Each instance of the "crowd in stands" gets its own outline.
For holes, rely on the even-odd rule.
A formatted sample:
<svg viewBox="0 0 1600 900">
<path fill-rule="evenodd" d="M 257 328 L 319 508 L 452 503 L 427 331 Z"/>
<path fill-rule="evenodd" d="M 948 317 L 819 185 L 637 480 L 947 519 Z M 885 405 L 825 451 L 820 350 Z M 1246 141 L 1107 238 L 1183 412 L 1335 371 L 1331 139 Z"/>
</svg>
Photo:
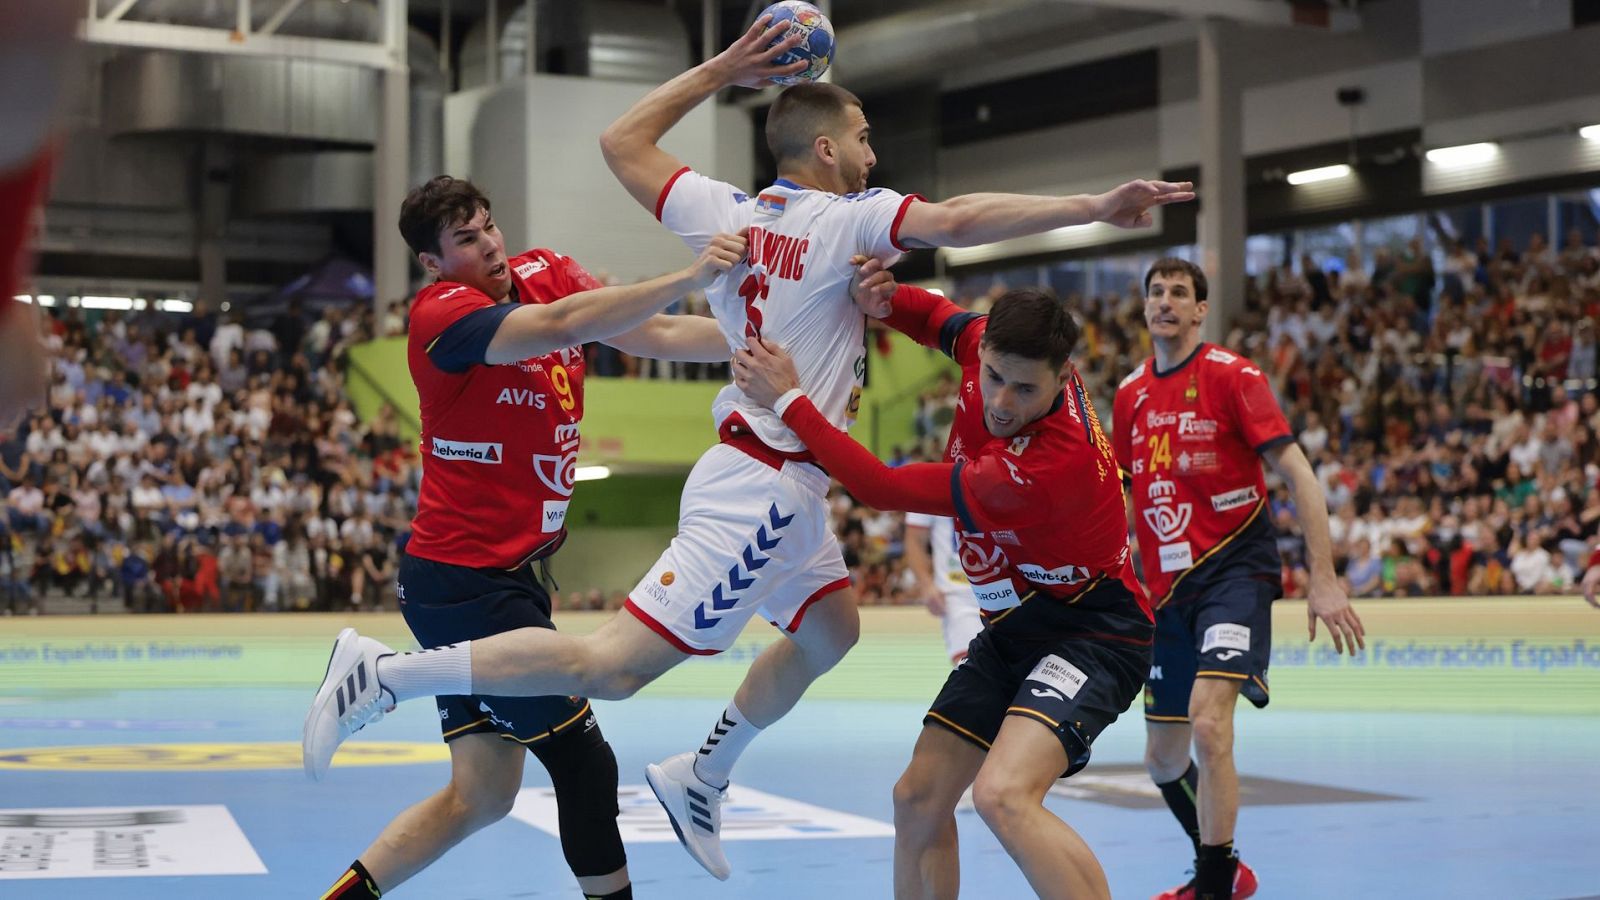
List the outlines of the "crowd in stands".
<svg viewBox="0 0 1600 900">
<path fill-rule="evenodd" d="M 312 321 L 295 306 L 249 328 L 237 315 L 95 312 L 53 307 L 41 323 L 54 365 L 46 408 L 0 438 L 0 612 L 35 612 L 45 592 L 90 598 L 98 606 L 136 611 L 372 608 L 391 590 L 395 538 L 409 523 L 418 476 L 413 448 L 401 445 L 391 411 L 363 424 L 349 406 L 340 365 L 347 348 L 378 333 L 372 312 L 331 310 Z"/>
<path fill-rule="evenodd" d="M 1420 237 L 1397 253 L 1379 249 L 1369 261 L 1354 252 L 1334 266 L 1305 256 L 1248 281 L 1242 315 L 1229 324 L 1223 344 L 1254 359 L 1268 374 L 1327 493 L 1336 566 L 1353 597 L 1570 593 L 1588 565 L 1600 526 L 1600 457 L 1596 323 L 1600 318 L 1600 252 L 1574 229 L 1558 251 L 1536 233 L 1524 247 L 1443 240 L 1439 268 Z M 1116 383 L 1150 352 L 1138 287 L 1125 296 L 1065 298 L 1084 321 L 1078 363 L 1107 422 Z M 1302 595 L 1307 578 L 1305 549 L 1287 490 L 1268 473 L 1288 595 Z M 981 311 L 1001 289 L 961 301 Z"/>
<path fill-rule="evenodd" d="M 248 327 L 238 316 L 48 310 L 46 338 L 55 362 L 47 407 L 0 440 L 0 611 L 29 611 L 45 591 L 88 597 L 131 611 L 360 609 L 391 605 L 397 540 L 407 529 L 421 472 L 414 448 L 401 441 L 392 410 L 362 423 L 344 393 L 343 361 L 348 347 L 372 337 L 404 334 L 407 308 L 398 302 L 379 313 L 333 309 L 308 319 L 296 306 Z M 1571 592 L 1595 549 L 1600 526 L 1600 408 L 1595 321 L 1600 320 L 1600 253 L 1575 231 L 1558 251 L 1537 235 L 1525 246 L 1445 243 L 1441 268 L 1419 238 L 1400 251 L 1320 265 L 1310 255 L 1249 280 L 1242 310 L 1222 343 L 1251 357 L 1267 371 L 1328 496 L 1336 566 L 1353 597 Z M 1064 298 L 1085 325 L 1077 363 L 1108 426 L 1116 382 L 1150 353 L 1138 285 L 1122 295 Z M 864 603 L 918 603 L 925 593 L 902 562 L 903 516 L 864 508 L 835 486 L 834 525 Z M 893 448 L 892 464 L 938 458 L 953 414 L 956 383 L 944 376 L 917 402 L 915 446 Z M 1268 476 L 1288 594 L 1304 592 L 1307 556 L 1287 490 Z M 591 375 L 723 379 L 726 367 L 660 365 L 591 345 Z M 623 594 L 575 590 L 558 599 L 562 608 L 615 608 Z M 1003 288 L 957 299 L 982 312 Z M 704 314 L 696 297 L 676 312 Z"/>
</svg>

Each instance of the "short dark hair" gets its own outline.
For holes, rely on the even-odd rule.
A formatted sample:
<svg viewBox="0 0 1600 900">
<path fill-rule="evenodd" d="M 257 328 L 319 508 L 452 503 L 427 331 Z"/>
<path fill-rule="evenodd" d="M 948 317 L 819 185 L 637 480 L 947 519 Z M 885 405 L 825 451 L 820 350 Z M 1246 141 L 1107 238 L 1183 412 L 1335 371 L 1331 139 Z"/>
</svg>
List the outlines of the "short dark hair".
<svg viewBox="0 0 1600 900">
<path fill-rule="evenodd" d="M 1067 361 L 1079 338 L 1080 330 L 1075 318 L 1051 292 L 1033 288 L 1021 288 L 1008 291 L 996 300 L 991 309 L 982 343 L 992 351 L 1033 360 L 1044 360 L 1053 369 L 1058 369 Z"/>
<path fill-rule="evenodd" d="M 490 211 L 490 202 L 480 189 L 467 180 L 440 175 L 411 190 L 402 203 L 398 226 L 403 238 L 414 253 L 440 253 L 439 234 L 444 228 L 469 221 L 474 217 L 480 208 L 486 212 Z"/>
<path fill-rule="evenodd" d="M 857 96 L 845 89 L 829 83 L 811 83 L 788 87 L 769 108 L 765 126 L 765 137 L 769 150 L 779 164 L 807 158 L 817 136 L 827 133 L 840 124 L 850 106 L 861 107 L 861 102 Z"/>
<path fill-rule="evenodd" d="M 1144 294 L 1148 296 L 1151 279 L 1156 275 L 1172 276 L 1179 275 L 1188 275 L 1192 282 L 1196 301 L 1206 301 L 1208 294 L 1208 283 L 1203 270 L 1195 264 L 1177 257 L 1166 257 L 1158 260 L 1148 270 L 1143 282 Z"/>
</svg>

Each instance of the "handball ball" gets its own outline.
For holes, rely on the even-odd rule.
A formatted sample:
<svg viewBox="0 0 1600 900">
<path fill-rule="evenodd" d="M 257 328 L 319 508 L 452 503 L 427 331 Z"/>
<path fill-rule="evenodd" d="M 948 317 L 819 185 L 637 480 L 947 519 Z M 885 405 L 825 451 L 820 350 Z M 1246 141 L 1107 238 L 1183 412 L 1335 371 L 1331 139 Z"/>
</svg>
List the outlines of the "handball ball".
<svg viewBox="0 0 1600 900">
<path fill-rule="evenodd" d="M 788 66 L 801 61 L 808 62 L 808 67 L 797 74 L 772 78 L 774 83 L 786 86 L 814 82 L 826 72 L 834 55 L 835 39 L 832 24 L 815 5 L 797 0 L 783 0 L 768 7 L 761 14 L 773 16 L 768 28 L 788 24 L 788 31 L 778 39 L 798 33 L 804 35 L 802 42 L 776 59 L 773 65 Z"/>
</svg>

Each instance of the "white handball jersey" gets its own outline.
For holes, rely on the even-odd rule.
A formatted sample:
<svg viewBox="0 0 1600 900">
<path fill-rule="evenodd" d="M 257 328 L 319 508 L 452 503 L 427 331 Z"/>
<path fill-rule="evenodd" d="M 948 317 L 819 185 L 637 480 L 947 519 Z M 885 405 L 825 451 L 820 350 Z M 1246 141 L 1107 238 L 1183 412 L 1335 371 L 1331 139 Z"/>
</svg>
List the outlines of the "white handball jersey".
<svg viewBox="0 0 1600 900">
<path fill-rule="evenodd" d="M 908 204 L 922 198 L 878 188 L 844 196 L 808 189 L 782 178 L 753 197 L 728 184 L 707 178 L 685 167 L 668 180 L 657 203 L 656 217 L 698 254 L 716 233 L 750 228 L 749 256 L 706 291 L 709 306 L 732 350 L 745 348 L 747 335 L 757 334 L 782 346 L 793 357 L 803 389 L 820 412 L 836 426 L 847 430 L 856 417 L 865 369 L 864 318 L 850 298 L 851 256 L 859 254 L 894 262 L 904 250 L 897 233 Z M 752 402 L 732 383 L 720 391 L 712 407 L 717 426 L 737 414 L 766 445 L 783 452 L 803 452 L 805 447 L 776 414 Z"/>
<path fill-rule="evenodd" d="M 928 528 L 931 547 L 931 564 L 936 581 L 939 587 L 966 590 L 969 584 L 958 555 L 953 518 L 913 512 L 905 514 L 905 525 Z"/>
</svg>

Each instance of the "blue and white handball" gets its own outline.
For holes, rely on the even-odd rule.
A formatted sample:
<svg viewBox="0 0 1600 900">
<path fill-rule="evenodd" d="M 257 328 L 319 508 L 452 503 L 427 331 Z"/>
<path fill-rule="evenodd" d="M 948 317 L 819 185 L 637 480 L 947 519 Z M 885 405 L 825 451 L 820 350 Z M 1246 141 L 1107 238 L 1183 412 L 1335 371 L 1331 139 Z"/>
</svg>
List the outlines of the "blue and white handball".
<svg viewBox="0 0 1600 900">
<path fill-rule="evenodd" d="M 761 14 L 773 16 L 768 28 L 788 23 L 788 31 L 777 40 L 798 33 L 805 35 L 802 42 L 776 59 L 774 65 L 787 66 L 800 61 L 808 61 L 808 67 L 797 74 L 772 78 L 774 83 L 786 86 L 813 82 L 822 76 L 829 67 L 835 51 L 835 38 L 832 24 L 816 6 L 799 0 L 783 0 L 768 7 Z"/>
</svg>

